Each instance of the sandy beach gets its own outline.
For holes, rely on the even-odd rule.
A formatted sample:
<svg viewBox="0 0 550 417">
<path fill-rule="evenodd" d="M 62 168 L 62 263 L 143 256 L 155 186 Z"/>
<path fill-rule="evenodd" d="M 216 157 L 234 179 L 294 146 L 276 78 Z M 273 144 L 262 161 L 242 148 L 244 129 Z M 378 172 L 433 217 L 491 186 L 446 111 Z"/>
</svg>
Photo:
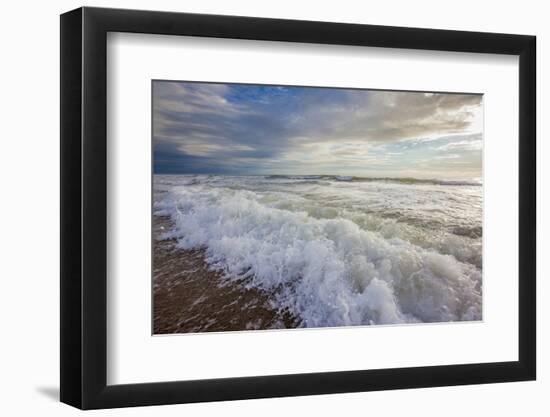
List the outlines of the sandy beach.
<svg viewBox="0 0 550 417">
<path fill-rule="evenodd" d="M 153 334 L 235 331 L 244 330 L 255 330 L 297 327 L 298 321 L 287 312 L 281 312 L 271 307 L 268 293 L 252 288 L 247 288 L 245 283 L 226 282 L 220 272 L 211 270 L 205 262 L 203 250 L 183 250 L 175 247 L 176 240 L 160 240 L 160 236 L 170 225 L 170 219 L 153 215 L 154 227 L 153 305 Z"/>
</svg>

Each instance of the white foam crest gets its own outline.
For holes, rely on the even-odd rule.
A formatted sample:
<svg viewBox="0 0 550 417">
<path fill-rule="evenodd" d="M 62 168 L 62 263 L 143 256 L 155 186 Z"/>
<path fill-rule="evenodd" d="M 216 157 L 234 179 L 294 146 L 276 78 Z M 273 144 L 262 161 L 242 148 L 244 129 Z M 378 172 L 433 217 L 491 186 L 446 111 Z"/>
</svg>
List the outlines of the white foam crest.
<svg viewBox="0 0 550 417">
<path fill-rule="evenodd" d="M 191 189 L 176 187 L 155 204 L 155 214 L 170 216 L 176 227 L 164 237 L 177 239 L 179 248 L 205 248 L 207 261 L 212 267 L 223 271 L 228 280 L 242 280 L 247 284 L 270 292 L 276 300 L 277 307 L 288 309 L 302 320 L 302 325 L 308 327 L 397 323 L 410 322 L 432 322 L 481 319 L 481 272 L 473 265 L 458 261 L 454 256 L 441 254 L 398 238 L 385 238 L 379 233 L 363 229 L 351 220 L 340 218 L 327 219 L 313 217 L 306 212 L 291 211 L 266 205 L 259 194 L 251 191 L 220 188 L 195 187 Z"/>
</svg>

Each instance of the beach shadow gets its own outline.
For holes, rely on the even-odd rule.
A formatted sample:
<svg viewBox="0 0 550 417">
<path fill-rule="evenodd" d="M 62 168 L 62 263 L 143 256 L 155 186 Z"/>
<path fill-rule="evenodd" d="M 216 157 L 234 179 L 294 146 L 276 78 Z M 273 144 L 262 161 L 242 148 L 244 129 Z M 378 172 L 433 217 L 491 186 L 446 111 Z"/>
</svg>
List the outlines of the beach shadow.
<svg viewBox="0 0 550 417">
<path fill-rule="evenodd" d="M 50 386 L 48 387 L 37 387 L 36 390 L 39 393 L 53 401 L 59 401 L 60 392 L 59 387 Z"/>
</svg>

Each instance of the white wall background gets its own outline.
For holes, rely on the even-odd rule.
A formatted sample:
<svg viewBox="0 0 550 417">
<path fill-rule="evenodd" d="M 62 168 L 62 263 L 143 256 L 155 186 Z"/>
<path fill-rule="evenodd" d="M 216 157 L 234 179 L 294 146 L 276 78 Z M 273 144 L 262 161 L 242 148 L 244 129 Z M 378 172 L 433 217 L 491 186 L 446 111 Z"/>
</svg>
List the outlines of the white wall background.
<svg viewBox="0 0 550 417">
<path fill-rule="evenodd" d="M 59 14 L 82 5 L 79 1 L 61 0 L 55 2 L 25 1 L 3 3 L 1 24 L 0 104 L 2 119 L 0 138 L 0 180 L 3 199 L 0 208 L 0 280 L 0 318 L 2 337 L 0 345 L 0 409 L 3 415 L 75 415 L 78 411 L 58 402 L 59 294 L 59 214 Z M 550 210 L 550 193 L 542 188 L 550 179 L 550 168 L 541 164 L 550 157 L 550 148 L 541 140 L 549 130 L 549 122 L 542 117 L 550 94 L 550 85 L 543 72 L 549 73 L 550 33 L 544 1 L 524 0 L 520 2 L 464 0 L 460 2 L 390 0 L 373 2 L 340 0 L 332 2 L 287 0 L 264 2 L 249 0 L 206 0 L 194 1 L 158 0 L 88 1 L 85 5 L 204 13 L 227 14 L 452 29 L 533 34 L 538 38 L 539 231 L 538 340 L 539 356 L 538 381 L 534 382 L 291 398 L 99 411 L 95 415 L 192 415 L 265 416 L 286 414 L 329 415 L 352 413 L 378 415 L 439 416 L 490 415 L 518 415 L 541 416 L 549 414 L 550 368 L 548 357 L 550 330 L 550 304 L 544 302 L 550 290 L 547 278 L 550 268 L 544 257 L 550 249 L 550 224 L 540 213 Z"/>
</svg>

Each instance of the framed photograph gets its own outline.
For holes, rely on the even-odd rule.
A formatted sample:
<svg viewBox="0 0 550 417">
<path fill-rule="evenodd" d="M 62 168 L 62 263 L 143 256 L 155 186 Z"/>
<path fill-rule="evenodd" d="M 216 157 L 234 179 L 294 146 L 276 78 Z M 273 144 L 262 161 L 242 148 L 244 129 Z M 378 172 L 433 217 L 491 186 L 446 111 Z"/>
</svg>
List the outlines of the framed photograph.
<svg viewBox="0 0 550 417">
<path fill-rule="evenodd" d="M 536 151 L 535 36 L 225 16 L 93 8 L 84 7 L 61 15 L 61 401 L 85 409 L 534 380 L 536 376 Z"/>
</svg>

